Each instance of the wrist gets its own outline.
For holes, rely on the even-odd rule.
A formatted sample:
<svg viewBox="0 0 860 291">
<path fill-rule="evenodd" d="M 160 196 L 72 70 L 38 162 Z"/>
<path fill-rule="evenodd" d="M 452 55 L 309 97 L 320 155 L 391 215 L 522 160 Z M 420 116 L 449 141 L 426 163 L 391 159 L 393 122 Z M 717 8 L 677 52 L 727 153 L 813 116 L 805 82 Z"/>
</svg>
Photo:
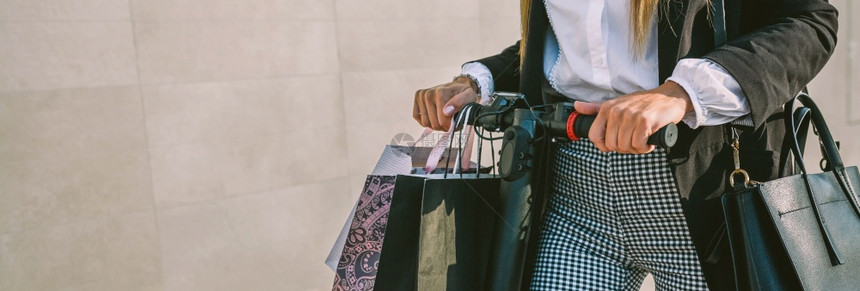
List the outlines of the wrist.
<svg viewBox="0 0 860 291">
<path fill-rule="evenodd" d="M 476 94 L 476 95 L 481 96 L 481 89 L 479 83 L 478 83 L 476 78 L 470 75 L 465 74 L 461 74 L 461 75 L 456 76 L 453 81 L 455 82 L 467 84 L 473 89 Z"/>
<path fill-rule="evenodd" d="M 675 82 L 670 80 L 659 86 L 658 89 L 662 89 L 659 92 L 666 96 L 676 98 L 683 102 L 685 107 L 685 112 L 689 113 L 695 110 L 690 96 L 686 90 L 679 84 Z"/>
</svg>

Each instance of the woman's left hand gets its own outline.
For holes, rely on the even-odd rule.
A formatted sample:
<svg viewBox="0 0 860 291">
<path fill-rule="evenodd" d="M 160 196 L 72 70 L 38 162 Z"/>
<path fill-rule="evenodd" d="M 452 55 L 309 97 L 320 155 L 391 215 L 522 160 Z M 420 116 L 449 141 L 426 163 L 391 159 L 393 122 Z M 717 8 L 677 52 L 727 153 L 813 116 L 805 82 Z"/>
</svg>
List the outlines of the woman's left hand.
<svg viewBox="0 0 860 291">
<path fill-rule="evenodd" d="M 614 151 L 621 153 L 631 153 L 640 154 L 652 152 L 655 147 L 647 144 L 648 137 L 667 124 L 680 122 L 687 112 L 693 111 L 693 106 L 689 96 L 683 88 L 676 83 L 669 81 L 652 90 L 638 92 L 622 96 L 599 104 L 595 103 L 575 102 L 574 107 L 578 113 L 588 115 L 597 115 L 589 131 L 588 137 L 598 149 L 605 152 Z"/>
</svg>

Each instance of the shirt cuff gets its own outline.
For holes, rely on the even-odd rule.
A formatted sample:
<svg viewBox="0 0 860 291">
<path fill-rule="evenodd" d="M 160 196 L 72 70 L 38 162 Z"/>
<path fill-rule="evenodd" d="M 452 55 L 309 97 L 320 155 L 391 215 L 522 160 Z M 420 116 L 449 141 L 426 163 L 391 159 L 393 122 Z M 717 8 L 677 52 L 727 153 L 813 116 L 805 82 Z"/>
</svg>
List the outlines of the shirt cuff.
<svg viewBox="0 0 860 291">
<path fill-rule="evenodd" d="M 485 105 L 492 102 L 492 95 L 494 91 L 492 75 L 491 71 L 484 65 L 478 62 L 471 62 L 463 65 L 461 69 L 461 74 L 468 75 L 476 80 L 477 80 L 480 90 L 479 94 L 481 99 L 480 103 Z"/>
<path fill-rule="evenodd" d="M 749 118 L 750 108 L 748 100 L 736 79 L 717 63 L 706 59 L 689 58 L 680 60 L 676 66 L 671 77 L 666 81 L 672 81 L 679 84 L 690 96 L 694 111 L 686 114 L 682 121 L 692 128 L 696 128 L 700 126 L 707 126 L 724 124 Z"/>
<path fill-rule="evenodd" d="M 694 129 L 701 125 L 705 122 L 705 117 L 706 115 L 699 99 L 697 92 L 686 80 L 672 76 L 667 79 L 667 82 L 671 81 L 681 86 L 687 93 L 690 98 L 694 111 L 686 113 L 682 120 L 686 124 L 692 129 Z"/>
</svg>

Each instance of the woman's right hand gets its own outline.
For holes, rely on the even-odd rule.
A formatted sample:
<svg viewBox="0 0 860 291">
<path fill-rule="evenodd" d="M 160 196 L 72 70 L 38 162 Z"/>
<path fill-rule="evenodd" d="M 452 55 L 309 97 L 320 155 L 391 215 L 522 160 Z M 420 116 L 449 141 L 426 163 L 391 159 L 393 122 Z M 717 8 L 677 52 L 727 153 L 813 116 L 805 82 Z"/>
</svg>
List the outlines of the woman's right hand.
<svg viewBox="0 0 860 291">
<path fill-rule="evenodd" d="M 422 126 L 442 131 L 447 131 L 450 126 L 452 116 L 467 104 L 478 101 L 478 85 L 468 77 L 461 76 L 451 82 L 433 87 L 416 91 L 415 96 L 413 110 L 413 118 Z"/>
</svg>

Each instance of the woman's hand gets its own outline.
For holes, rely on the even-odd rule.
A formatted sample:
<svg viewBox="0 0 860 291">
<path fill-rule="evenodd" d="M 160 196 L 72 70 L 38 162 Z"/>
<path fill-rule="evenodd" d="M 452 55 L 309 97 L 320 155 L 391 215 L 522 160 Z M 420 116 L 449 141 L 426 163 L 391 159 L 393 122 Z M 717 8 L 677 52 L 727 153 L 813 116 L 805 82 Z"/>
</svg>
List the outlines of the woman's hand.
<svg viewBox="0 0 860 291">
<path fill-rule="evenodd" d="M 667 124 L 680 122 L 687 112 L 693 111 L 693 106 L 689 96 L 683 88 L 676 83 L 669 81 L 655 89 L 622 96 L 599 104 L 593 103 L 575 102 L 574 107 L 577 112 L 587 115 L 597 115 L 589 131 L 588 137 L 598 149 L 605 152 L 614 151 L 621 153 L 633 153 L 640 154 L 652 152 L 655 147 L 647 144 L 648 137 Z"/>
<path fill-rule="evenodd" d="M 452 116 L 470 102 L 478 102 L 478 86 L 469 77 L 460 77 L 449 83 L 443 84 L 433 87 L 416 91 L 414 100 L 413 113 L 413 117 L 421 126 L 432 128 L 436 130 L 447 131 L 450 125 Z"/>
</svg>

